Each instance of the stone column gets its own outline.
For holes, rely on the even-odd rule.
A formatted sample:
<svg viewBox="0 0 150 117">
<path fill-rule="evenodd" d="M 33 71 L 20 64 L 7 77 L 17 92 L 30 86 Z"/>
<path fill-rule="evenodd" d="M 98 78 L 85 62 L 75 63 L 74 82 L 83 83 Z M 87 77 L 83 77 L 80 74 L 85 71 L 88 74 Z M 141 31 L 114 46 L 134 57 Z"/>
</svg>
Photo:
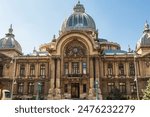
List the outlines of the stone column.
<svg viewBox="0 0 150 117">
<path fill-rule="evenodd" d="M 36 72 L 35 74 L 36 76 L 35 75 L 36 79 L 38 79 L 39 71 L 39 65 L 38 60 L 36 64 L 35 71 Z"/>
<path fill-rule="evenodd" d="M 94 99 L 94 92 L 95 94 L 94 85 L 94 73 L 93 69 L 94 71 L 93 66 L 93 58 L 91 56 L 90 61 L 89 69 L 90 73 L 90 85 L 89 92 L 88 99 Z"/>
<path fill-rule="evenodd" d="M 79 64 L 79 73 L 82 74 L 82 68 L 83 70 L 82 65 L 82 61 L 80 61 Z"/>
<path fill-rule="evenodd" d="M 125 72 L 127 79 L 129 76 L 129 65 L 127 61 L 125 64 L 126 74 Z"/>
<path fill-rule="evenodd" d="M 28 83 L 26 82 L 24 82 L 24 86 L 23 93 L 25 95 L 27 95 L 28 91 Z"/>
<path fill-rule="evenodd" d="M 127 96 L 131 95 L 130 85 L 130 81 L 128 80 L 126 80 L 126 88 Z"/>
<path fill-rule="evenodd" d="M 50 80 L 50 86 L 47 99 L 51 99 L 49 100 L 54 99 L 55 92 L 54 88 L 54 84 L 55 80 L 54 81 L 55 75 L 55 64 L 54 59 L 50 59 L 52 60 L 49 62 L 51 62 L 50 69 L 50 77 L 51 75 Z"/>
<path fill-rule="evenodd" d="M 30 71 L 30 67 L 29 63 L 27 63 L 25 68 L 26 72 L 26 77 L 28 80 L 28 76 Z"/>
<path fill-rule="evenodd" d="M 99 80 L 99 72 L 100 74 L 99 65 L 99 58 L 94 59 L 97 61 L 95 61 L 96 63 L 96 67 L 95 65 L 96 69 L 95 68 L 96 75 L 96 80 L 100 81 Z"/>
<path fill-rule="evenodd" d="M 71 64 L 73 63 L 69 62 L 68 61 L 69 69 L 69 74 L 72 74 L 72 68 Z"/>
<path fill-rule="evenodd" d="M 118 78 L 118 65 L 116 61 L 115 62 L 115 77 Z"/>
<path fill-rule="evenodd" d="M 57 59 L 57 70 L 56 74 L 57 72 L 56 77 L 56 88 L 60 88 L 60 69 L 61 65 L 60 62 L 61 64 L 60 59 Z"/>
<path fill-rule="evenodd" d="M 61 73 L 60 72 L 61 68 L 60 70 L 61 65 L 60 58 L 57 58 L 57 61 L 56 64 L 57 65 L 56 69 L 57 67 L 56 72 L 56 91 L 55 89 L 56 97 L 54 98 L 58 99 L 61 99 L 61 95 L 60 82 L 61 74 L 60 76 Z"/>
<path fill-rule="evenodd" d="M 94 85 L 94 80 L 93 67 L 93 60 L 94 59 L 90 58 L 90 67 L 89 65 L 90 69 L 89 67 L 90 75 L 90 88 L 94 88 L 93 83 Z"/>
</svg>

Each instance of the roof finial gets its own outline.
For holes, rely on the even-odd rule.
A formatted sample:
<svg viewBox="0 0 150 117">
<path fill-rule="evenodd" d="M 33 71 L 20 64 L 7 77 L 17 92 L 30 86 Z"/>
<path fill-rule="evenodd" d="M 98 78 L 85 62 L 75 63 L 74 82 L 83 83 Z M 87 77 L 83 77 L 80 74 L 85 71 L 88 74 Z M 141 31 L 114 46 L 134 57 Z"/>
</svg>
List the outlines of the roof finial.
<svg viewBox="0 0 150 117">
<path fill-rule="evenodd" d="M 146 20 L 144 27 L 144 32 L 150 30 L 149 27 L 148 21 Z"/>
<path fill-rule="evenodd" d="M 56 35 L 54 33 L 53 38 L 54 39 L 56 39 Z"/>
<path fill-rule="evenodd" d="M 75 5 L 74 10 L 74 12 L 79 12 L 84 13 L 85 11 L 85 9 L 83 5 L 81 3 L 80 5 L 80 0 L 77 1 L 79 2 Z"/>
<path fill-rule="evenodd" d="M 80 0 L 78 0 L 78 4 L 80 4 Z"/>
<path fill-rule="evenodd" d="M 9 34 L 12 34 L 13 30 L 12 28 L 12 24 L 11 23 L 9 30 Z"/>
<path fill-rule="evenodd" d="M 131 52 L 131 49 L 129 44 L 128 47 L 128 52 Z"/>
</svg>

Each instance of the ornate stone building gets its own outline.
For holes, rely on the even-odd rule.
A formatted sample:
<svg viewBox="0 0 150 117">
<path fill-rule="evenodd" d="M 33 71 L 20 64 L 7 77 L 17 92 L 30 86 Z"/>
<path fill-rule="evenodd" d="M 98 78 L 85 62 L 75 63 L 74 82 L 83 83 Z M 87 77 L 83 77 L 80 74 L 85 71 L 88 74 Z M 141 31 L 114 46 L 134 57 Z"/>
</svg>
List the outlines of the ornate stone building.
<svg viewBox="0 0 150 117">
<path fill-rule="evenodd" d="M 21 47 L 19 43 L 15 40 L 13 32 L 12 26 L 10 27 L 8 32 L 5 37 L 0 40 L 0 87 L 7 90 L 13 91 L 13 98 L 26 99 L 35 99 L 38 95 L 42 99 L 97 99 L 132 99 L 137 97 L 137 90 L 140 97 L 144 94 L 142 92 L 145 88 L 147 84 L 147 81 L 150 77 L 150 31 L 148 23 L 145 24 L 143 34 L 139 41 L 138 40 L 135 53 L 129 49 L 129 52 L 121 50 L 120 44 L 118 44 L 98 37 L 98 32 L 94 21 L 91 16 L 86 13 L 83 5 L 78 2 L 73 9 L 74 12 L 63 22 L 61 30 L 57 39 L 55 35 L 51 42 L 44 44 L 40 46 L 39 51 L 33 49 L 33 53 L 29 55 L 23 55 Z"/>
</svg>

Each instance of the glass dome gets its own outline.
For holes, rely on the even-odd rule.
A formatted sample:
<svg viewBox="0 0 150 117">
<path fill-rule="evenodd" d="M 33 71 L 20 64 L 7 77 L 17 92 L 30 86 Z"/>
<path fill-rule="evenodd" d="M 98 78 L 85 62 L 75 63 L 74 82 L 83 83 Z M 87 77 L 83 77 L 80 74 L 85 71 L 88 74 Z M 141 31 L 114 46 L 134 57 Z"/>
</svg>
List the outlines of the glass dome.
<svg viewBox="0 0 150 117">
<path fill-rule="evenodd" d="M 95 23 L 92 17 L 86 13 L 85 14 L 85 9 L 83 5 L 78 2 L 74 8 L 74 11 L 72 15 L 67 19 L 63 22 L 62 29 L 61 27 L 62 32 L 73 30 L 84 30 L 91 31 L 95 31 L 96 29 Z"/>
<path fill-rule="evenodd" d="M 143 34 L 137 43 L 136 48 L 137 49 L 141 47 L 142 46 L 150 46 L 150 32 L 149 25 L 146 21 L 144 28 Z"/>
<path fill-rule="evenodd" d="M 11 25 L 9 29 L 9 34 L 8 32 L 4 38 L 0 39 L 0 49 L 15 49 L 21 53 L 22 51 L 22 49 L 20 45 L 15 39 L 14 37 L 16 36 L 11 32 L 13 32 L 12 25 Z"/>
</svg>

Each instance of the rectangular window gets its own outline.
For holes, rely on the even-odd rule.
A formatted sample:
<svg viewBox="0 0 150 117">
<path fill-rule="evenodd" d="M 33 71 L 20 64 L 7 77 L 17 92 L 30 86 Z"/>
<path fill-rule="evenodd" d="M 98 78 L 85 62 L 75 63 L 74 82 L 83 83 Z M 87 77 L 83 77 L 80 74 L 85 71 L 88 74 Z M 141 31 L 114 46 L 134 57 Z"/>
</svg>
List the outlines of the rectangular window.
<svg viewBox="0 0 150 117">
<path fill-rule="evenodd" d="M 28 83 L 28 94 L 33 94 L 34 92 L 34 83 L 30 83 L 32 82 Z"/>
<path fill-rule="evenodd" d="M 72 65 L 72 74 L 79 74 L 79 63 L 77 62 L 73 62 Z"/>
<path fill-rule="evenodd" d="M 86 93 L 87 91 L 87 85 L 85 84 L 83 84 L 83 93 Z"/>
<path fill-rule="evenodd" d="M 40 94 L 44 94 L 44 90 L 45 84 L 43 81 L 42 83 L 38 83 L 38 87 L 37 88 Z"/>
<path fill-rule="evenodd" d="M 110 62 L 108 65 L 108 75 L 112 75 L 113 73 L 113 66 Z"/>
<path fill-rule="evenodd" d="M 30 76 L 34 76 L 35 74 L 35 67 L 36 66 L 32 65 L 30 67 Z"/>
<path fill-rule="evenodd" d="M 67 93 L 68 91 L 68 85 L 66 83 L 64 86 L 64 93 Z"/>
<path fill-rule="evenodd" d="M 20 76 L 25 76 L 25 65 L 21 65 L 20 68 Z"/>
<path fill-rule="evenodd" d="M 64 73 L 65 75 L 69 74 L 69 66 L 67 62 L 64 64 Z"/>
<path fill-rule="evenodd" d="M 84 61 L 84 63 L 82 63 L 82 70 L 83 74 L 87 74 L 87 65 Z"/>
<path fill-rule="evenodd" d="M 114 83 L 108 83 L 108 93 L 112 93 L 114 88 Z"/>
<path fill-rule="evenodd" d="M 124 83 L 119 83 L 119 87 L 120 93 L 126 93 L 126 84 Z"/>
<path fill-rule="evenodd" d="M 120 63 L 119 66 L 119 75 L 124 75 L 124 67 L 123 63 Z"/>
<path fill-rule="evenodd" d="M 40 67 L 40 76 L 43 78 L 45 78 L 46 72 L 46 68 L 44 64 L 43 63 Z"/>
<path fill-rule="evenodd" d="M 131 93 L 137 92 L 136 91 L 136 84 L 132 82 L 130 84 L 130 89 Z"/>
<path fill-rule="evenodd" d="M 135 73 L 134 63 L 130 63 L 129 66 L 129 73 L 132 77 L 133 75 L 134 77 Z"/>
<path fill-rule="evenodd" d="M 23 94 L 23 87 L 24 87 L 23 83 L 19 83 L 18 86 L 18 94 Z"/>
</svg>

